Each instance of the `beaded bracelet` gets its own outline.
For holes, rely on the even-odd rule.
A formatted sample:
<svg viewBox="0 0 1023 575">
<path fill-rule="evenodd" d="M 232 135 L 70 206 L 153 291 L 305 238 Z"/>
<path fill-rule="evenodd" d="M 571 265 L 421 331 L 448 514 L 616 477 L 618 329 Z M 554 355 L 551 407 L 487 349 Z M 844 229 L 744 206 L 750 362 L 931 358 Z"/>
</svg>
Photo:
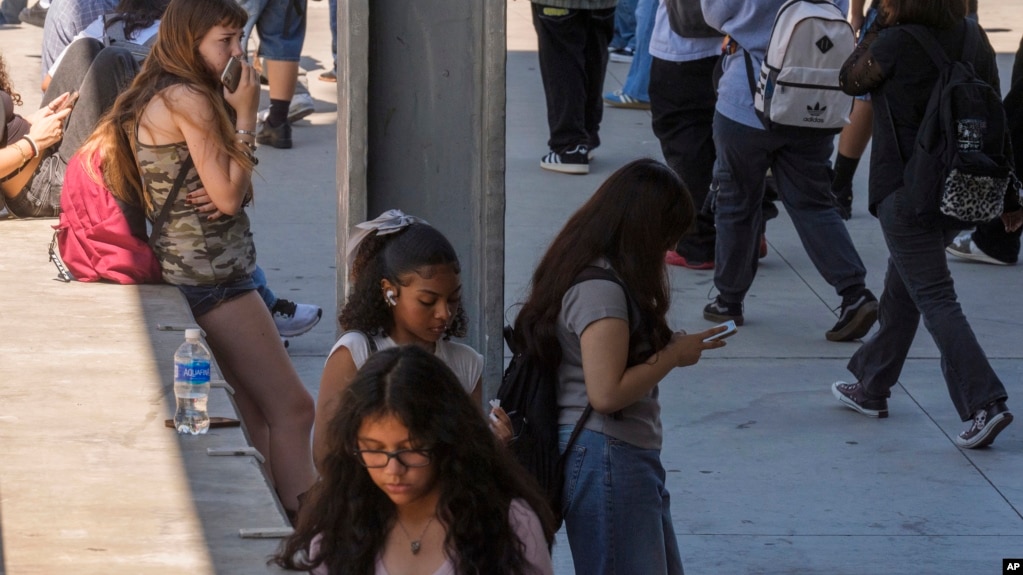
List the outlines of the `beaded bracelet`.
<svg viewBox="0 0 1023 575">
<path fill-rule="evenodd" d="M 21 137 L 29 143 L 33 153 L 32 158 L 36 158 L 39 154 L 39 150 L 37 145 L 33 138 L 27 134 Z"/>
<path fill-rule="evenodd" d="M 256 150 L 255 144 L 244 141 L 245 140 L 238 139 L 237 141 L 245 146 L 249 150 L 245 153 L 255 167 L 258 163 L 258 158 L 253 154 Z"/>
</svg>

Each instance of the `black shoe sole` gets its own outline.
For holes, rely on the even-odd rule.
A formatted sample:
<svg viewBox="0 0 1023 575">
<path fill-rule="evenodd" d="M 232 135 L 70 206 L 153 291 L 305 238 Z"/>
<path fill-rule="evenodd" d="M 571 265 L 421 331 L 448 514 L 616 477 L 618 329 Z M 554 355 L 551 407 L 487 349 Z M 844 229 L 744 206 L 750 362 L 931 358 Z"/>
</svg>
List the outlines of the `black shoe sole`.
<svg viewBox="0 0 1023 575">
<path fill-rule="evenodd" d="M 874 301 L 863 304 L 854 317 L 848 324 L 838 331 L 830 331 L 825 334 L 828 341 L 839 342 L 856 340 L 867 334 L 873 326 L 877 319 L 878 302 Z"/>
<path fill-rule="evenodd" d="M 979 434 L 975 439 L 977 443 L 960 442 L 958 434 L 956 437 L 956 444 L 960 447 L 966 449 L 977 449 L 986 447 L 992 444 L 998 434 L 1008 426 L 1013 420 L 1013 415 L 1008 412 L 1004 412 L 997 415 L 994 420 L 990 425 L 986 426 L 987 432 Z"/>
<path fill-rule="evenodd" d="M 729 321 L 734 321 L 737 326 L 742 326 L 744 323 L 744 317 L 741 315 L 733 315 L 721 314 L 710 312 L 704 309 L 703 316 L 706 320 L 719 323 Z"/>
</svg>

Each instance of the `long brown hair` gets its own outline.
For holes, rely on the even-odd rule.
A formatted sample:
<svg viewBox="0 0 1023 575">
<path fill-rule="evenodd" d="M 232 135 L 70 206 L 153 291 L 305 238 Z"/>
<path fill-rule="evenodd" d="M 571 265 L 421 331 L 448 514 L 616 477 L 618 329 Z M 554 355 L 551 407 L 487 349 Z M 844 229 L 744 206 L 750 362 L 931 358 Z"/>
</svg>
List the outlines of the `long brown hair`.
<svg viewBox="0 0 1023 575">
<path fill-rule="evenodd" d="M 651 333 L 647 334 L 655 351 L 663 348 L 672 336 L 665 319 L 670 303 L 670 292 L 663 258 L 692 224 L 695 213 L 691 196 L 681 179 L 666 165 L 651 159 L 640 159 L 629 163 L 612 174 L 593 195 L 568 221 L 549 247 L 533 274 L 530 295 L 518 314 L 515 323 L 516 349 L 525 349 L 550 369 L 555 369 L 562 359 L 557 337 L 557 324 L 563 297 L 577 275 L 599 258 L 606 258 L 634 297 Z"/>
<path fill-rule="evenodd" d="M 148 204 L 135 155 L 138 143 L 137 132 L 142 115 L 150 101 L 163 90 L 175 84 L 183 84 L 190 90 L 208 99 L 216 116 L 207 128 L 221 144 L 222 149 L 236 161 L 248 167 L 252 165 L 251 159 L 235 144 L 235 130 L 231 111 L 224 98 L 218 76 L 209 70 L 198 48 L 204 36 L 215 26 L 243 27 L 248 16 L 235 0 L 171 0 L 164 13 L 157 39 L 132 85 L 118 97 L 112 108 L 102 119 L 91 137 L 82 147 L 86 153 L 99 150 L 103 158 L 103 175 L 112 192 L 121 200 L 137 205 Z M 173 111 L 173 102 L 168 100 L 167 104 Z"/>
</svg>

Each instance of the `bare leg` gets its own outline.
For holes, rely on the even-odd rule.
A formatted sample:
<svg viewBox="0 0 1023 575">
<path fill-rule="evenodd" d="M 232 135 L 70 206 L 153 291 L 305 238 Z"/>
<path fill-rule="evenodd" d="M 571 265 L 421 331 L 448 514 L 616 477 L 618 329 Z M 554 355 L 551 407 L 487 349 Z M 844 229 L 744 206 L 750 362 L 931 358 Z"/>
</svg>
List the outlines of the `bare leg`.
<svg viewBox="0 0 1023 575">
<path fill-rule="evenodd" d="M 243 398 L 239 408 L 252 413 L 254 431 L 264 424 L 268 429 L 268 446 L 263 453 L 282 504 L 288 510 L 296 510 L 299 506 L 297 496 L 310 488 L 315 480 L 312 458 L 310 435 L 314 417 L 314 403 L 297 374 L 282 344 L 270 314 L 257 292 L 253 291 L 222 304 L 196 320 L 206 332 L 208 340 L 225 374 L 235 379 L 232 383 Z"/>
<path fill-rule="evenodd" d="M 238 410 L 250 442 L 264 456 L 269 453 L 270 447 L 269 427 L 261 410 L 230 369 L 218 363 L 225 380 L 230 384 L 235 391 L 233 399 Z M 264 468 L 267 477 L 273 485 L 273 474 L 270 459 L 265 459 Z M 211 344 L 211 348 L 217 358 L 222 354 Z"/>
<path fill-rule="evenodd" d="M 269 82 L 269 94 L 271 99 L 283 100 L 290 101 L 294 95 L 297 82 L 299 67 L 299 62 L 275 60 L 266 59 L 266 75 Z"/>
</svg>

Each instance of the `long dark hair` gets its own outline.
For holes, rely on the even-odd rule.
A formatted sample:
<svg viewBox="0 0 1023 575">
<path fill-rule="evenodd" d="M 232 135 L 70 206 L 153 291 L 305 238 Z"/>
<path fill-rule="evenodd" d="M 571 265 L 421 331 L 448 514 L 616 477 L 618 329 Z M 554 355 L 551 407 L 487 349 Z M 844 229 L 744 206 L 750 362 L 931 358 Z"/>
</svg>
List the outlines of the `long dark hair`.
<svg viewBox="0 0 1023 575">
<path fill-rule="evenodd" d="M 390 498 L 377 487 L 356 454 L 358 430 L 366 419 L 392 414 L 407 427 L 414 445 L 429 447 L 440 488 L 437 517 L 446 528 L 445 548 L 459 574 L 527 574 L 523 545 L 509 523 L 509 508 L 513 499 L 524 499 L 539 517 L 548 545 L 553 539 L 553 518 L 546 502 L 522 470 L 498 442 L 453 373 L 441 360 L 414 345 L 382 350 L 370 356 L 349 388 L 328 428 L 328 454 L 323 461 L 322 475 L 303 503 L 294 534 L 285 540 L 272 561 L 286 570 L 307 571 L 323 564 L 331 575 L 370 574 L 396 519 L 396 509 Z M 309 546 L 317 535 L 322 536 L 317 557 L 308 557 Z"/>
<path fill-rule="evenodd" d="M 887 23 L 910 24 L 917 24 L 940 29 L 949 29 L 954 27 L 966 17 L 969 7 L 968 0 L 883 0 L 882 5 L 885 9 Z"/>
<path fill-rule="evenodd" d="M 380 285 L 383 278 L 395 285 L 407 285 L 400 281 L 400 277 L 413 272 L 421 275 L 427 272 L 426 268 L 437 265 L 451 265 L 455 274 L 460 274 L 460 264 L 454 248 L 444 235 L 425 222 L 415 222 L 398 232 L 382 235 L 374 232 L 365 238 L 359 246 L 351 271 L 353 288 L 338 317 L 339 322 L 343 330 L 359 330 L 371 335 L 390 332 L 394 326 L 393 312 L 381 295 Z M 464 337 L 467 331 L 468 319 L 463 306 L 459 305 L 445 332 L 445 339 L 452 337 Z"/>
<path fill-rule="evenodd" d="M 563 297 L 577 275 L 586 267 L 601 257 L 606 258 L 633 295 L 651 331 L 648 335 L 655 350 L 663 348 L 672 336 L 664 318 L 670 306 L 670 293 L 663 259 L 666 251 L 672 248 L 694 221 L 694 209 L 692 199 L 682 180 L 666 165 L 651 159 L 640 159 L 629 163 L 612 174 L 593 195 L 568 221 L 549 247 L 533 274 L 530 294 L 515 319 L 516 349 L 526 349 L 550 369 L 555 369 L 562 358 L 557 339 L 557 322 Z"/>
<path fill-rule="evenodd" d="M 121 0 L 110 17 L 106 19 L 106 29 L 119 20 L 124 22 L 124 33 L 127 38 L 132 38 L 136 31 L 152 26 L 155 22 L 161 18 L 171 0 Z"/>
</svg>

